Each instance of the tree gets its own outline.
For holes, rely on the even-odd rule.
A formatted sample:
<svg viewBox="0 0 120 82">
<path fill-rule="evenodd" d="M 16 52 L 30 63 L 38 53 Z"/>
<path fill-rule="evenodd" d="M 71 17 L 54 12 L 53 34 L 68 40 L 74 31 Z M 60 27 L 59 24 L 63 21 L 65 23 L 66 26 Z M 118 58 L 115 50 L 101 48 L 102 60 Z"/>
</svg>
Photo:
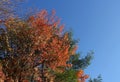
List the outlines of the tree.
<svg viewBox="0 0 120 82">
<path fill-rule="evenodd" d="M 22 20 L 18 18 L 10 18 L 6 20 L 5 21 L 3 28 L 0 29 L 0 50 L 1 62 L 4 69 L 3 70 L 4 73 L 7 79 L 12 79 L 15 81 L 22 81 L 26 79 L 31 80 L 31 78 L 37 79 L 35 75 L 40 78 L 45 82 L 46 80 L 50 80 L 51 79 L 46 76 L 49 75 L 50 75 L 48 70 L 63 72 L 68 66 L 69 64 L 66 63 L 70 58 L 71 55 L 75 55 L 74 54 L 76 50 L 76 44 L 71 46 L 71 41 L 68 35 L 70 33 L 66 32 L 64 33 L 62 32 L 63 26 L 59 24 L 59 20 L 54 16 L 54 11 L 51 16 L 47 14 L 47 12 L 48 11 L 44 10 L 42 11 L 36 15 L 32 16 L 30 16 L 28 20 Z"/>
<path fill-rule="evenodd" d="M 88 55 L 84 57 L 86 58 L 82 58 L 79 56 L 81 55 L 76 53 L 77 45 L 77 41 L 72 39 L 71 32 L 63 32 L 64 25 L 60 25 L 60 23 L 59 19 L 55 16 L 55 12 L 53 11 L 51 15 L 46 12 L 48 11 L 44 10 L 43 10 L 39 13 L 28 17 L 28 19 L 24 19 L 24 20 L 10 15 L 13 14 L 14 16 L 14 11 L 11 7 L 15 8 L 13 2 L 10 2 L 13 0 L 1 0 L 0 3 L 0 17 L 1 15 L 0 22 L 1 27 L 0 30 L 0 62 L 2 66 L 2 71 L 3 75 L 5 75 L 3 79 L 13 82 L 12 81 L 18 82 L 19 80 L 20 82 L 27 81 L 39 80 L 41 82 L 50 82 L 54 81 L 63 82 L 75 82 L 80 81 L 84 82 L 88 77 L 88 75 L 84 75 L 83 70 L 89 65 L 92 58 L 91 53 L 88 53 Z"/>
</svg>

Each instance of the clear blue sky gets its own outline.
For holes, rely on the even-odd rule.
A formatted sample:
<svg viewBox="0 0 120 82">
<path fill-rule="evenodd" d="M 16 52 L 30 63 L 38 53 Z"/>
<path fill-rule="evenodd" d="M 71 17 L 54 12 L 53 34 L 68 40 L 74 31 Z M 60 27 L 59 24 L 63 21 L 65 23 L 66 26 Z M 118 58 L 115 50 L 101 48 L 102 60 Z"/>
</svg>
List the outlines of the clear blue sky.
<svg viewBox="0 0 120 82">
<path fill-rule="evenodd" d="M 50 11 L 53 9 L 55 9 L 58 17 L 59 16 L 62 20 L 62 24 L 63 22 L 65 24 L 65 28 L 72 28 L 74 35 L 74 36 L 76 39 L 80 39 L 79 46 L 79 51 L 83 53 L 84 56 L 88 51 L 93 50 L 94 50 L 95 54 L 94 53 L 94 58 L 90 66 L 85 70 L 91 77 L 95 77 L 100 74 L 102 75 L 103 81 L 104 82 L 119 82 L 120 80 L 119 78 L 120 74 L 120 31 L 120 0 L 28 0 L 27 4 L 25 5 L 33 8 L 46 9 L 49 11 Z"/>
</svg>

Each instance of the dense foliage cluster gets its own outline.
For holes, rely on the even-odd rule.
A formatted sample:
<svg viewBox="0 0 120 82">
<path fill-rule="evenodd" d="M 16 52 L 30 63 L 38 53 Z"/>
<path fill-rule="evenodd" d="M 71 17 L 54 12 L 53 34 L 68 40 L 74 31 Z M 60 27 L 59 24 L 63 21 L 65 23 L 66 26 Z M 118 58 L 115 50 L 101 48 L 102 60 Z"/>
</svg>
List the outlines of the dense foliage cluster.
<svg viewBox="0 0 120 82">
<path fill-rule="evenodd" d="M 71 74 L 79 74 L 76 76 L 74 76 L 75 82 L 79 78 L 86 79 L 89 77 L 85 75 L 85 78 L 84 78 L 83 73 L 80 72 L 82 71 L 77 71 L 80 69 L 80 65 L 76 71 L 74 68 L 72 68 L 75 64 L 73 63 L 73 59 L 72 59 L 75 54 L 77 47 L 76 43 L 71 37 L 69 32 L 64 32 L 62 31 L 63 27 L 64 26 L 59 24 L 59 20 L 54 14 L 54 10 L 51 15 L 48 14 L 46 10 L 42 10 L 41 12 L 33 16 L 30 16 L 28 19 L 24 20 L 17 18 L 9 18 L 5 20 L 5 21 L 1 23 L 0 34 L 0 53 L 2 68 L 4 69 L 2 69 L 5 76 L 4 79 L 9 80 L 14 80 L 15 82 L 20 81 L 29 80 L 27 81 L 39 80 L 45 82 L 49 82 L 53 80 L 53 81 L 58 79 L 65 82 L 67 81 L 65 79 L 61 79 L 64 75 L 67 79 L 67 76 L 70 74 L 68 73 L 75 72 Z M 62 75 L 60 78 L 61 73 Z M 68 78 L 69 80 L 71 79 L 69 78 Z"/>
<path fill-rule="evenodd" d="M 59 18 L 55 16 L 55 11 L 53 11 L 50 15 L 46 10 L 42 10 L 42 11 L 38 13 L 27 17 L 28 18 L 23 18 L 23 19 L 16 16 L 14 16 L 14 9 L 11 8 L 16 4 L 17 1 L 22 1 L 20 0 L 1 0 L 0 3 L 0 82 L 51 82 L 85 82 L 85 81 L 89 76 L 85 74 L 83 70 L 89 65 L 90 65 L 90 60 L 91 62 L 93 52 L 88 53 L 84 58 L 81 58 L 80 54 L 76 53 L 77 47 L 77 43 L 78 41 L 73 39 L 72 36 L 71 32 L 63 31 L 64 27 L 64 26 L 60 24 L 60 22 Z M 90 82 L 94 82 L 91 79 Z"/>
</svg>

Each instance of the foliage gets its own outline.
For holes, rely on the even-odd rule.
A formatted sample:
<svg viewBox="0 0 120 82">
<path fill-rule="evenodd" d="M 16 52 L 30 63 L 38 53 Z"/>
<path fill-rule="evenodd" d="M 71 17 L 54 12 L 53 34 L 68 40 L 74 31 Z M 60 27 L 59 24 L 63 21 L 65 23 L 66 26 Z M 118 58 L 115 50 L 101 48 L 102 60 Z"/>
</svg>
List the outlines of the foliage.
<svg viewBox="0 0 120 82">
<path fill-rule="evenodd" d="M 89 52 L 88 55 L 81 59 L 80 58 L 80 54 L 77 54 L 71 55 L 69 60 L 70 61 L 66 62 L 72 65 L 70 69 L 66 69 L 63 73 L 59 73 L 57 74 L 55 79 L 57 79 L 58 81 L 65 82 L 75 82 L 80 80 L 76 80 L 79 78 L 81 78 L 80 81 L 82 79 L 83 81 L 84 82 L 85 78 L 84 80 L 84 76 L 87 77 L 86 80 L 88 77 L 88 75 L 84 75 L 84 73 L 83 72 L 78 75 L 78 76 L 81 75 L 83 76 L 81 77 L 77 77 L 77 73 L 83 70 L 80 70 L 83 69 L 84 70 L 88 65 L 89 63 L 90 65 L 90 60 L 91 62 L 93 52 Z M 67 77 L 68 78 L 65 77 L 66 75 Z M 59 80 L 58 79 L 59 77 Z"/>
<path fill-rule="evenodd" d="M 90 63 L 93 57 L 93 52 L 92 51 L 88 53 L 87 53 L 87 55 L 83 58 L 80 57 L 80 54 L 79 53 L 77 53 L 75 55 L 73 55 L 70 57 L 69 63 L 71 63 L 73 66 L 72 67 L 73 69 L 75 69 L 75 70 L 84 69 L 87 68 L 90 65 Z M 81 59 L 80 58 L 81 58 Z"/>
<path fill-rule="evenodd" d="M 77 82 L 77 78 L 76 74 L 77 72 L 75 70 L 71 69 L 67 70 L 65 72 L 61 73 L 57 73 L 56 75 L 55 82 Z"/>
<path fill-rule="evenodd" d="M 71 66 L 71 64 L 66 62 L 69 61 L 71 55 L 74 55 L 76 50 L 76 44 L 72 45 L 71 46 L 72 40 L 69 36 L 69 33 L 67 32 L 64 33 L 62 30 L 63 28 L 63 26 L 59 24 L 59 19 L 54 16 L 54 12 L 52 12 L 52 15 L 48 15 L 47 11 L 46 10 L 42 10 L 41 12 L 33 16 L 30 16 L 29 19 L 25 20 L 22 20 L 18 18 L 13 18 L 13 17 L 6 20 L 5 21 L 3 24 L 1 29 L 0 30 L 0 50 L 1 62 L 4 69 L 3 70 L 4 73 L 7 79 L 12 79 L 15 81 L 22 81 L 26 79 L 27 79 L 32 81 L 33 79 L 32 78 L 36 79 L 41 78 L 43 82 L 48 81 L 50 81 L 52 77 L 56 77 L 48 71 L 48 69 L 52 69 L 52 71 L 57 71 L 61 73 L 65 72 L 64 73 L 64 75 L 67 76 L 66 73 L 71 74 L 72 71 L 67 70 L 65 69 L 69 69 Z M 51 76 L 51 77 L 47 77 L 50 76 Z"/>
<path fill-rule="evenodd" d="M 55 10 L 54 12 L 53 10 L 51 14 L 48 14 L 46 10 L 42 10 L 42 11 L 34 15 L 28 17 L 28 19 L 23 20 L 12 15 L 16 15 L 14 10 L 18 1 L 19 2 L 22 0 L 1 0 L 0 3 L 0 64 L 1 68 L 0 69 L 0 73 L 2 73 L 2 76 L 0 76 L 0 80 L 2 78 L 3 80 L 11 82 L 13 81 L 18 82 L 18 81 L 23 82 L 31 82 L 34 80 L 42 82 L 71 82 L 84 82 L 88 77 L 88 75 L 85 75 L 83 71 L 89 64 L 90 66 L 90 61 L 92 58 L 92 52 L 83 58 L 80 59 L 80 54 L 76 54 L 77 46 L 77 40 L 73 40 L 71 32 L 63 32 L 64 26 L 60 24 L 60 22 L 59 18 L 55 16 Z"/>
</svg>

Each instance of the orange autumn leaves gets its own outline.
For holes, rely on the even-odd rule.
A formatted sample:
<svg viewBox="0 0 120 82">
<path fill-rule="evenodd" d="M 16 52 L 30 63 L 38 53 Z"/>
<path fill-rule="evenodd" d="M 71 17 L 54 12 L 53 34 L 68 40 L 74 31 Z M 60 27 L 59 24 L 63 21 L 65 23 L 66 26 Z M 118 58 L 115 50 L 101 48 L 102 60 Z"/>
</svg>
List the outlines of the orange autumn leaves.
<svg viewBox="0 0 120 82">
<path fill-rule="evenodd" d="M 71 42 L 70 37 L 68 32 L 63 32 L 63 30 L 64 26 L 60 24 L 60 20 L 55 16 L 55 12 L 54 11 L 49 15 L 46 10 L 42 10 L 41 12 L 35 15 L 29 17 L 28 20 L 26 20 L 24 21 L 18 18 L 10 18 L 6 20 L 4 24 L 6 28 L 7 38 L 6 42 L 8 49 L 8 51 L 10 54 L 12 61 L 16 67 L 17 68 L 12 67 L 8 67 L 12 65 L 7 59 L 7 61 L 10 65 L 5 66 L 11 70 L 17 71 L 16 74 L 16 76 L 27 76 L 31 74 L 31 69 L 33 72 L 34 67 L 36 67 L 40 65 L 45 65 L 46 68 L 49 68 L 53 70 L 58 70 L 58 67 L 71 68 L 72 66 L 72 64 L 67 64 L 67 62 L 70 58 L 70 56 L 75 54 L 77 47 L 76 43 L 75 45 L 71 47 Z M 80 82 L 84 82 L 88 77 L 86 74 L 85 76 L 82 70 L 79 70 L 77 74 L 77 78 L 78 78 Z M 19 64 L 19 62 L 22 62 L 21 64 L 25 63 L 24 69 L 28 69 L 29 66 L 29 70 L 23 71 L 25 72 L 20 72 L 20 70 L 23 70 L 22 64 L 20 67 Z M 14 57 L 16 56 L 16 52 L 19 57 Z M 60 70 L 64 71 L 63 69 Z M 6 61 L 3 62 L 6 63 Z M 20 61 L 18 62 L 16 61 Z M 13 73 L 13 71 L 11 72 Z M 16 62 L 18 63 L 15 63 Z M 43 69 L 44 71 L 44 68 Z"/>
<path fill-rule="evenodd" d="M 25 51 L 29 46 L 30 50 L 29 54 L 32 58 L 33 59 L 29 58 L 29 59 L 32 64 L 33 62 L 33 61 L 37 60 L 36 62 L 38 65 L 42 63 L 44 61 L 47 67 L 49 67 L 53 69 L 55 69 L 60 66 L 69 66 L 65 63 L 69 60 L 70 55 L 73 55 L 75 53 L 77 46 L 76 44 L 71 50 L 70 47 L 71 47 L 70 44 L 69 35 L 66 31 L 64 34 L 63 29 L 63 25 L 60 25 L 60 20 L 55 16 L 55 12 L 53 11 L 50 16 L 45 9 L 41 11 L 41 12 L 35 15 L 29 17 L 27 21 L 22 21 L 18 19 L 12 18 L 8 19 L 5 21 L 5 25 L 7 29 L 7 30 L 11 32 L 11 31 L 15 33 L 17 38 L 19 42 L 18 45 L 21 44 L 22 46 L 22 47 L 18 48 L 20 49 L 16 51 L 22 54 L 24 53 L 25 55 Z M 36 49 L 40 53 L 36 55 L 35 54 Z M 29 40 L 27 41 L 32 43 L 26 43 L 24 42 L 27 40 Z M 20 43 L 25 43 L 26 44 L 22 44 Z M 25 49 L 21 48 L 24 47 Z"/>
<path fill-rule="evenodd" d="M 89 76 L 84 74 L 84 71 L 83 70 L 79 70 L 76 75 L 77 75 L 78 81 L 79 82 L 85 82 L 86 79 L 90 77 Z"/>
<path fill-rule="evenodd" d="M 72 55 L 75 53 L 71 53 L 77 51 L 75 50 L 76 46 L 70 51 L 70 44 L 69 37 L 68 33 L 62 33 L 63 25 L 61 25 L 59 24 L 59 20 L 58 18 L 54 16 L 54 12 L 52 12 L 52 15 L 48 15 L 47 11 L 45 10 L 44 10 L 42 11 L 38 14 L 34 16 L 32 16 L 29 18 L 29 22 L 33 28 L 33 31 L 32 32 L 34 36 L 34 39 L 35 43 L 34 48 L 41 51 L 41 54 L 40 54 L 42 58 L 40 61 L 46 61 L 46 65 L 52 68 L 52 69 L 56 69 L 54 68 L 61 66 L 66 66 L 66 61 L 68 61 L 71 54 Z"/>
</svg>

